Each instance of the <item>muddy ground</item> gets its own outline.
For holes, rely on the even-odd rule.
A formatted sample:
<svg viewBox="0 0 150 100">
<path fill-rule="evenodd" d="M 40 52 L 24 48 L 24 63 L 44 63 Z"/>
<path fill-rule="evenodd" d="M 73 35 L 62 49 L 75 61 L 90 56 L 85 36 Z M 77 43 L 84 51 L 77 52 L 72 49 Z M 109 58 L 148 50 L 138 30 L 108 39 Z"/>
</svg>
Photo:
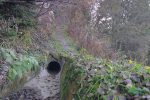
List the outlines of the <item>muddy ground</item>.
<svg viewBox="0 0 150 100">
<path fill-rule="evenodd" d="M 60 74 L 54 75 L 49 74 L 45 68 L 42 68 L 41 71 L 38 76 L 37 76 L 28 82 L 24 85 L 23 89 L 19 90 L 18 92 L 14 93 L 7 97 L 2 99 L 3 100 L 60 100 L 60 84 L 59 80 Z"/>
</svg>

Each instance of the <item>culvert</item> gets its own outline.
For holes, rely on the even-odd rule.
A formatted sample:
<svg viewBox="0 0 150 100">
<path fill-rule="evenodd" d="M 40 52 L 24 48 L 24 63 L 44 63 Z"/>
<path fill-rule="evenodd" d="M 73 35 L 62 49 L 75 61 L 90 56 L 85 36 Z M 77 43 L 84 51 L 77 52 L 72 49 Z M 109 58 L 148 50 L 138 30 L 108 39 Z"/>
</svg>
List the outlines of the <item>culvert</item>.
<svg viewBox="0 0 150 100">
<path fill-rule="evenodd" d="M 48 64 L 47 69 L 48 73 L 53 74 L 54 74 L 54 75 L 59 73 L 61 70 L 61 66 L 59 62 L 55 61 L 52 61 Z"/>
</svg>

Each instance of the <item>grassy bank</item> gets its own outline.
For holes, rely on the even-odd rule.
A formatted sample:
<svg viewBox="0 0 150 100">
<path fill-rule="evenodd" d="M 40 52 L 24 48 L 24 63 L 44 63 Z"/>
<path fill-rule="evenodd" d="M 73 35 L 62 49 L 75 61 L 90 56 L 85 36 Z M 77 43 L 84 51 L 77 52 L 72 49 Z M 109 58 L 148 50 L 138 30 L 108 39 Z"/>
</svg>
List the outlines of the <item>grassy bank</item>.
<svg viewBox="0 0 150 100">
<path fill-rule="evenodd" d="M 62 85 L 62 100 L 72 100 L 74 97 L 74 100 L 111 100 L 111 99 L 116 100 L 120 100 L 129 99 L 127 100 L 136 99 L 149 99 L 150 89 L 149 85 L 150 81 L 150 68 L 149 66 L 145 66 L 136 62 L 130 60 L 120 59 L 120 61 L 111 61 L 97 58 L 93 58 L 93 57 L 87 54 L 85 50 L 82 50 L 80 54 L 74 58 L 72 64 L 70 61 L 70 64 L 66 64 L 64 70 L 63 75 L 64 73 L 66 74 L 62 76 L 61 87 Z M 69 94 L 69 99 L 68 97 Z"/>
</svg>

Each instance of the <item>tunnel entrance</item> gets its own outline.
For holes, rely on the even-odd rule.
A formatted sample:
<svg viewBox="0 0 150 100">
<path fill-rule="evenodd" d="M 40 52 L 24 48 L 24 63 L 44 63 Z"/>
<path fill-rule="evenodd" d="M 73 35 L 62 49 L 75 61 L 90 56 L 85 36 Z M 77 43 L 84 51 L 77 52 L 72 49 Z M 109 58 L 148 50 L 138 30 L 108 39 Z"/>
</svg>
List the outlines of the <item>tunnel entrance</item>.
<svg viewBox="0 0 150 100">
<path fill-rule="evenodd" d="M 56 61 L 52 61 L 48 64 L 47 69 L 48 73 L 53 74 L 57 74 L 61 71 L 61 67 L 59 63 Z"/>
</svg>

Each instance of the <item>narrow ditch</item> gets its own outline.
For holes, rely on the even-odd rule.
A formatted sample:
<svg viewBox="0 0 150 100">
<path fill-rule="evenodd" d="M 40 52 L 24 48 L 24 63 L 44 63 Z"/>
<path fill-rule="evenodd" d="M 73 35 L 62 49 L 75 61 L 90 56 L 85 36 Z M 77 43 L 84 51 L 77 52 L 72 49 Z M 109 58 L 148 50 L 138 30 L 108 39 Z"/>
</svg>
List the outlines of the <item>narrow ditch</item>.
<svg viewBox="0 0 150 100">
<path fill-rule="evenodd" d="M 60 100 L 60 80 L 61 64 L 59 62 L 55 61 L 50 61 L 52 62 L 49 62 L 47 66 L 42 68 L 41 69 L 39 74 L 31 80 L 29 82 L 25 83 L 24 87 L 20 90 L 1 100 Z"/>
</svg>

